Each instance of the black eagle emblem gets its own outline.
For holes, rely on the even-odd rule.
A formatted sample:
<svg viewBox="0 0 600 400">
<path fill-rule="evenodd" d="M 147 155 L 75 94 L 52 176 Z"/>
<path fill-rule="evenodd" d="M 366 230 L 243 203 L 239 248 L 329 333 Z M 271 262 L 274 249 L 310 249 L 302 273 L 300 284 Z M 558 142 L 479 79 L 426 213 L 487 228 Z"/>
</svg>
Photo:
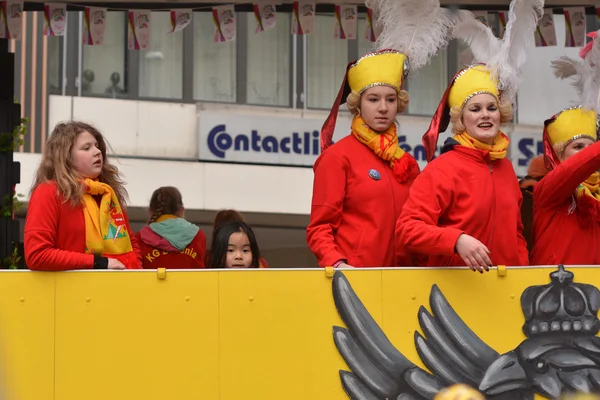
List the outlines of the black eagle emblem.
<svg viewBox="0 0 600 400">
<path fill-rule="evenodd" d="M 523 330 L 527 338 L 513 350 L 505 354 L 500 354 L 490 347 L 473 332 L 452 308 L 437 285 L 433 285 L 429 300 L 432 313 L 421 306 L 418 312 L 419 323 L 424 336 L 415 330 L 414 341 L 420 359 L 430 372 L 418 367 L 395 348 L 361 302 L 342 272 L 338 271 L 333 276 L 333 295 L 336 307 L 347 328 L 333 327 L 335 345 L 351 371 L 340 371 L 342 386 L 352 400 L 420 400 L 433 399 L 440 390 L 457 383 L 466 384 L 478 389 L 489 399 L 533 399 L 535 393 L 553 399 L 570 392 L 600 393 L 600 340 L 596 335 L 600 329 L 597 313 L 600 306 L 600 292 L 594 285 L 573 283 L 574 274 L 561 266 L 550 274 L 551 284 L 527 287 L 521 296 L 521 306 L 526 319 Z"/>
</svg>

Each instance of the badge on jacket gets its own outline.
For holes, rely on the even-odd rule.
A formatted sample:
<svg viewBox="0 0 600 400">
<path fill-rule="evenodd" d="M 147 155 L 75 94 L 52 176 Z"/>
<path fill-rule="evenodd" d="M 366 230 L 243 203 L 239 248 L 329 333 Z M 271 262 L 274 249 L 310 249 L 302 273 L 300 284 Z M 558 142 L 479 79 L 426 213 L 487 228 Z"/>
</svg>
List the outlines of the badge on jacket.
<svg viewBox="0 0 600 400">
<path fill-rule="evenodd" d="M 380 174 L 377 170 L 373 169 L 370 169 L 369 172 L 369 177 L 373 179 L 373 180 L 377 180 L 377 181 L 381 179 L 381 175 Z"/>
</svg>

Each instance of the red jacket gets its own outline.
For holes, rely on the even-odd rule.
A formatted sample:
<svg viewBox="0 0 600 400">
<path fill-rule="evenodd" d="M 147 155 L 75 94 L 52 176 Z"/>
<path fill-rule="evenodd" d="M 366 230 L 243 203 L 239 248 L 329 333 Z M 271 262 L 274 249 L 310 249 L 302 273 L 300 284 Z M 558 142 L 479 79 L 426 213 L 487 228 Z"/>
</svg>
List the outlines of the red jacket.
<svg viewBox="0 0 600 400">
<path fill-rule="evenodd" d="M 533 203 L 534 215 L 532 233 L 534 245 L 531 254 L 531 265 L 554 265 L 558 264 L 579 265 L 600 264 L 600 237 L 599 224 L 597 220 L 581 213 L 577 206 L 571 214 L 568 209 L 573 205 L 574 193 L 578 186 L 594 172 L 600 168 L 600 141 L 569 158 L 547 174 L 534 188 L 534 199 Z"/>
<path fill-rule="evenodd" d="M 85 253 L 85 226 L 83 205 L 72 206 L 70 202 L 63 202 L 62 198 L 57 194 L 57 185 L 53 182 L 40 184 L 34 191 L 28 204 L 24 235 L 24 246 L 26 263 L 29 269 L 52 271 L 83 269 L 93 269 L 94 255 Z M 133 252 L 117 258 L 129 269 L 136 269 L 141 268 L 141 253 L 130 226 L 127 214 L 123 209 L 127 229 L 130 236 Z"/>
<path fill-rule="evenodd" d="M 183 250 L 176 249 L 168 240 L 152 230 L 148 225 L 135 235 L 140 246 L 143 258 L 143 268 L 148 269 L 166 268 L 169 269 L 192 269 L 205 268 L 206 236 L 202 230 L 198 230 L 196 234 Z"/>
<path fill-rule="evenodd" d="M 418 168 L 413 169 L 407 182 L 400 183 L 395 179 L 389 163 L 378 157 L 375 153 L 352 136 L 348 136 L 325 150 L 315 163 L 313 192 L 310 222 L 307 228 L 307 240 L 309 248 L 316 256 L 321 267 L 330 266 L 340 259 L 346 259 L 349 265 L 357 267 L 383 267 L 399 265 L 395 262 L 396 245 L 394 239 L 395 222 L 408 195 L 410 186 L 418 174 Z M 410 261 L 402 260 L 400 265 L 408 265 Z M 381 179 L 376 180 L 378 173 Z"/>
<path fill-rule="evenodd" d="M 507 158 L 490 162 L 489 153 L 461 146 L 452 140 L 443 148 L 443 154 L 429 164 L 415 181 L 411 189 L 409 198 L 397 223 L 397 239 L 410 252 L 420 255 L 417 265 L 434 266 L 462 266 L 466 265 L 460 256 L 455 253 L 455 245 L 458 238 L 463 232 L 482 242 L 491 252 L 490 257 L 494 265 L 528 265 L 528 256 L 520 213 L 522 196 L 512 164 Z"/>
</svg>

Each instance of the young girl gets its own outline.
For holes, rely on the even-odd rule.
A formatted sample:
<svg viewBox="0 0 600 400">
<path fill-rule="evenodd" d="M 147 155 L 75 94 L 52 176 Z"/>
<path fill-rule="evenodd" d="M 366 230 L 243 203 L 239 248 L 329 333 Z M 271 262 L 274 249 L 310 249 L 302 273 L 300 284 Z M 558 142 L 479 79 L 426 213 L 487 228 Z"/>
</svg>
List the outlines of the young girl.
<svg viewBox="0 0 600 400">
<path fill-rule="evenodd" d="M 251 228 L 245 222 L 228 222 L 219 226 L 215 231 L 213 235 L 212 241 L 210 263 L 210 268 L 258 268 L 260 264 L 260 254 L 257 242 L 254 234 Z"/>
<path fill-rule="evenodd" d="M 100 132 L 92 126 L 79 122 L 59 123 L 54 129 L 45 147 L 32 189 L 25 226 L 24 243 L 25 257 L 28 267 L 33 270 L 112 269 L 141 269 L 141 253 L 136 241 L 132 236 L 128 218 L 125 209 L 125 198 L 127 194 L 117 168 L 109 163 L 106 154 L 106 144 Z"/>
<path fill-rule="evenodd" d="M 135 236 L 140 244 L 143 257 L 143 268 L 151 269 L 162 268 L 182 269 L 195 268 L 205 268 L 204 260 L 206 249 L 206 237 L 203 231 L 183 218 L 184 210 L 181 193 L 176 187 L 161 187 L 152 194 L 149 209 L 150 218 L 149 225 L 145 227 Z"/>
</svg>

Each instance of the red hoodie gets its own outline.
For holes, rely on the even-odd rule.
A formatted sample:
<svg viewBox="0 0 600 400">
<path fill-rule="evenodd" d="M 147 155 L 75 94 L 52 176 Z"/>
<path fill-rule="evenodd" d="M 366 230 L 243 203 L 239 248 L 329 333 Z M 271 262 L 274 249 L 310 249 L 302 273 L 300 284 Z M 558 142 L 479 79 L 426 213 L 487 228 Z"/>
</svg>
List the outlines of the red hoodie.
<svg viewBox="0 0 600 400">
<path fill-rule="evenodd" d="M 165 233 L 163 237 L 149 226 L 146 226 L 139 232 L 135 236 L 139 242 L 143 257 L 143 269 L 150 269 L 164 268 L 171 269 L 194 269 L 205 268 L 206 238 L 204 232 L 196 227 L 196 226 L 181 219 L 177 219 L 173 216 L 163 216 L 156 221 L 166 223 L 178 221 L 185 226 L 173 230 L 176 235 L 181 234 L 181 230 L 185 229 L 192 233 L 187 235 L 188 239 L 181 243 L 180 242 L 181 250 L 175 247 L 169 240 L 169 235 Z M 175 244 L 175 239 L 171 239 Z"/>
</svg>

